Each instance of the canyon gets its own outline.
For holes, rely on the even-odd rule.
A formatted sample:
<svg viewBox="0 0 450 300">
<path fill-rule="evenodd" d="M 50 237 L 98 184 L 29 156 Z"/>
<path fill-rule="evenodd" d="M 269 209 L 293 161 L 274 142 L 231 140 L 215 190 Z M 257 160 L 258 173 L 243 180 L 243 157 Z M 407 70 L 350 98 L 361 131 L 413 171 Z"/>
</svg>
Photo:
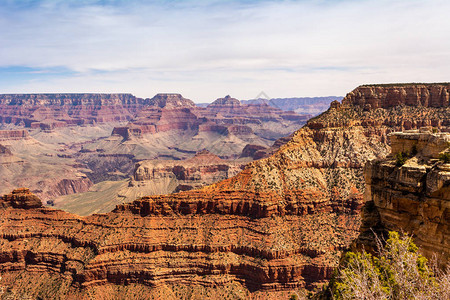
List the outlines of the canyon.
<svg viewBox="0 0 450 300">
<path fill-rule="evenodd" d="M 75 214 L 83 216 L 95 213 L 107 213 L 114 209 L 116 205 L 126 202 L 131 202 L 138 198 L 149 195 L 168 194 L 181 191 L 196 189 L 236 175 L 238 173 L 243 170 L 245 166 L 252 159 L 248 158 L 244 158 L 236 160 L 224 160 L 206 150 L 201 150 L 194 157 L 184 160 L 144 160 L 136 163 L 134 170 L 130 179 L 118 181 L 109 181 L 101 182 L 93 186 L 86 192 L 68 195 L 56 198 L 52 204 L 56 207 Z"/>
<path fill-rule="evenodd" d="M 361 86 L 351 92 L 340 102 L 334 100 L 326 112 L 311 119 L 287 141 L 280 141 L 279 149 L 269 156 L 251 162 L 236 176 L 200 188 L 167 195 L 145 196 L 130 203 L 118 204 L 112 212 L 82 217 L 56 209 L 36 205 L 35 197 L 26 189 L 17 190 L 1 198 L 0 255 L 1 285 L 8 288 L 9 293 L 52 298 L 78 298 L 103 297 L 112 299 L 129 295 L 144 295 L 150 299 L 162 295 L 169 300 L 187 296 L 213 298 L 248 298 L 277 299 L 303 288 L 313 289 L 327 282 L 338 264 L 340 256 L 359 236 L 362 222 L 361 211 L 367 210 L 364 194 L 375 203 L 380 219 L 376 223 L 388 228 L 409 227 L 418 236 L 428 253 L 447 247 L 442 230 L 448 234 L 448 224 L 442 221 L 448 214 L 447 202 L 448 190 L 446 166 L 427 164 L 439 153 L 447 150 L 438 147 L 450 126 L 449 84 L 393 84 Z M 404 137 L 417 132 L 396 135 L 392 132 L 418 129 L 425 126 L 429 127 L 428 139 L 415 147 L 426 159 L 417 166 L 407 161 L 403 168 L 393 167 L 389 154 L 412 149 L 414 139 Z M 135 119 L 126 126 L 132 140 L 137 137 L 131 128 L 165 128 L 163 121 L 154 122 L 146 111 L 146 124 Z M 217 119 L 223 120 L 237 103 L 226 97 L 215 104 L 221 112 Z M 134 179 L 150 179 L 153 167 L 144 162 Z M 416 197 L 425 193 L 421 214 L 411 212 Z M 196 128 L 196 123 L 184 120 L 191 115 L 185 109 L 181 127 Z M 429 238 L 422 235 L 426 227 L 434 230 Z M 400 210 L 401 219 L 395 211 L 404 204 L 409 207 Z M 425 225 L 414 229 L 421 217 Z M 437 142 L 431 148 L 424 145 L 432 140 Z M 411 199 L 404 199 L 403 192 L 411 193 Z M 366 168 L 366 185 L 364 175 L 364 165 L 373 160 Z M 423 187 L 423 176 L 431 179 Z M 245 127 L 254 124 L 245 119 Z M 387 176 L 377 177 L 380 172 Z"/>
<path fill-rule="evenodd" d="M 287 112 L 265 105 L 242 105 L 240 101 L 229 96 L 217 100 L 206 108 L 197 107 L 194 102 L 178 94 L 158 94 L 152 98 L 139 98 L 129 94 L 2 94 L 0 99 L 0 142 L 11 154 L 0 156 L 0 193 L 6 193 L 15 188 L 26 185 L 45 202 L 54 203 L 62 196 L 87 192 L 97 184 L 112 181 L 125 181 L 132 176 L 135 164 L 143 160 L 153 159 L 162 160 L 185 160 L 191 158 L 199 151 L 205 149 L 225 159 L 239 159 L 244 148 L 259 150 L 258 159 L 269 154 L 263 150 L 272 151 L 275 141 L 299 128 L 310 116 Z M 247 152 L 247 157 L 253 157 L 254 152 Z M 110 197 L 124 200 L 116 194 Z"/>
</svg>

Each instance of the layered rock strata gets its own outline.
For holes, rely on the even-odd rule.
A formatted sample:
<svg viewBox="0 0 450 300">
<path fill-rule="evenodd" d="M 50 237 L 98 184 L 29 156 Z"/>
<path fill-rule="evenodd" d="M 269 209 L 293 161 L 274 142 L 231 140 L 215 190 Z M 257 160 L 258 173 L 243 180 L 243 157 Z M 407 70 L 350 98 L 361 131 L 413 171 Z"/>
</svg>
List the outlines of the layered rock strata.
<svg viewBox="0 0 450 300">
<path fill-rule="evenodd" d="M 266 104 L 250 105 L 244 105 L 238 100 L 229 96 L 218 99 L 206 107 L 196 107 L 193 102 L 177 94 L 159 94 L 150 100 L 151 105 L 140 111 L 132 121 L 125 126 L 114 128 L 108 147 L 112 151 L 118 151 L 130 143 L 143 145 L 150 144 L 147 140 L 158 141 L 158 145 L 169 145 L 163 149 L 159 149 L 158 154 L 180 158 L 184 158 L 183 153 L 193 154 L 205 148 L 223 158 L 237 158 L 248 143 L 266 147 L 271 145 L 276 139 L 288 135 L 306 122 L 309 116 L 304 116 L 291 112 L 286 112 Z M 157 158 L 149 151 L 147 157 Z M 179 135 L 178 139 L 170 138 Z"/>
<path fill-rule="evenodd" d="M 35 194 L 30 193 L 29 189 L 23 188 L 18 189 L 14 190 L 9 194 L 1 197 L 0 202 L 3 208 L 9 208 L 7 207 L 24 209 L 33 208 L 38 208 L 43 206 L 39 198 L 34 195 Z"/>
<path fill-rule="evenodd" d="M 14 124 L 32 128 L 39 128 L 44 130 L 48 130 L 69 125 L 77 125 L 110 122 L 114 122 L 131 120 L 136 112 L 142 108 L 149 101 L 144 99 L 138 98 L 130 94 L 0 94 L 0 123 Z"/>
<path fill-rule="evenodd" d="M 119 181 L 111 181 L 101 182 L 91 187 L 88 192 L 59 197 L 52 203 L 57 207 L 69 212 L 81 215 L 89 215 L 93 213 L 107 213 L 114 209 L 116 205 L 125 202 L 131 202 L 138 198 L 145 196 L 152 195 L 168 194 L 181 191 L 185 191 L 200 188 L 227 178 L 233 177 L 243 169 L 250 159 L 228 160 L 224 160 L 206 150 L 198 152 L 194 157 L 184 160 L 146 160 L 136 163 L 135 167 L 130 179 Z"/>
<path fill-rule="evenodd" d="M 175 160 L 150 160 L 142 161 L 136 164 L 130 184 L 131 187 L 136 186 L 142 186 L 156 183 L 154 182 L 163 179 L 168 179 L 172 182 L 167 186 L 172 186 L 165 193 L 170 193 L 174 191 L 189 190 L 197 188 L 223 180 L 234 176 L 243 170 L 248 161 L 230 161 L 224 160 L 206 150 L 198 152 L 194 157 L 183 161 Z M 176 190 L 171 190 L 174 186 Z"/>
<path fill-rule="evenodd" d="M 158 286 L 181 282 L 186 284 L 224 287 L 238 282 L 250 291 L 261 290 L 275 291 L 279 289 L 290 289 L 312 284 L 330 276 L 332 269 L 327 265 L 334 259 L 332 254 L 350 242 L 347 234 L 331 231 L 332 227 L 347 228 L 348 218 L 336 216 L 326 218 L 322 215 L 315 215 L 312 211 L 301 220 L 293 216 L 282 216 L 278 213 L 266 218 L 250 218 L 244 213 L 229 214 L 210 211 L 185 211 L 180 214 L 175 211 L 162 215 L 137 213 L 123 207 L 118 207 L 115 212 L 82 218 L 57 210 L 27 205 L 8 205 L 10 196 L 1 198 L 0 241 L 0 267 L 4 278 L 0 284 L 10 286 L 12 290 L 30 293 L 30 287 L 20 280 L 29 275 L 51 272 L 59 276 L 57 281 L 67 283 L 53 290 L 52 298 L 63 297 L 68 294 L 87 296 L 86 291 L 109 284 L 122 285 L 139 284 Z M 325 231 L 337 240 L 332 249 L 321 244 Z M 304 242 L 304 235 L 315 236 L 316 242 L 312 245 Z M 223 203 L 233 203 L 228 194 L 223 193 Z M 52 282 L 43 283 L 38 290 L 42 293 Z M 29 202 L 29 196 L 21 198 L 24 203 Z M 234 196 L 243 197 L 238 191 Z M 12 196 L 20 192 L 14 191 Z"/>
<path fill-rule="evenodd" d="M 389 134 L 392 145 L 392 152 L 386 159 L 367 162 L 365 173 L 366 183 L 366 192 L 365 196 L 366 204 L 363 217 L 362 233 L 359 239 L 361 243 L 371 245 L 371 228 L 380 233 L 389 230 L 401 231 L 413 235 L 415 241 L 427 257 L 432 258 L 437 255 L 439 263 L 446 264 L 450 258 L 450 162 L 445 159 L 446 154 L 450 159 L 450 133 L 435 133 L 424 131 L 412 130 L 403 132 Z M 395 156 L 401 153 L 409 154 L 408 159 L 401 166 Z"/>
<path fill-rule="evenodd" d="M 29 139 L 30 137 L 27 130 L 21 129 L 23 130 L 0 130 L 0 141 L 5 141 Z"/>
</svg>

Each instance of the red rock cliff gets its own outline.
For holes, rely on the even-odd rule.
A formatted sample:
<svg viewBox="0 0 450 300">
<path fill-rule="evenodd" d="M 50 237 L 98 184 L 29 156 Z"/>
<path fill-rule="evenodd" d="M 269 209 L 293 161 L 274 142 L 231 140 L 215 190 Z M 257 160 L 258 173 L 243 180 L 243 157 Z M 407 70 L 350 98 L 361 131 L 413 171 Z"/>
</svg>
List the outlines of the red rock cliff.
<svg viewBox="0 0 450 300">
<path fill-rule="evenodd" d="M 131 119 L 135 113 L 148 103 L 147 99 L 138 98 L 129 94 L 0 94 L 0 123 L 10 123 L 35 128 L 50 129 L 70 125 L 75 125 L 120 121 L 126 121 Z"/>
<path fill-rule="evenodd" d="M 375 85 L 367 85 L 359 87 L 350 93 L 344 98 L 343 103 L 357 105 L 372 109 L 381 108 L 388 108 L 400 105 L 430 107 L 449 107 L 450 83 L 443 83 L 441 84 L 397 84 Z"/>
</svg>

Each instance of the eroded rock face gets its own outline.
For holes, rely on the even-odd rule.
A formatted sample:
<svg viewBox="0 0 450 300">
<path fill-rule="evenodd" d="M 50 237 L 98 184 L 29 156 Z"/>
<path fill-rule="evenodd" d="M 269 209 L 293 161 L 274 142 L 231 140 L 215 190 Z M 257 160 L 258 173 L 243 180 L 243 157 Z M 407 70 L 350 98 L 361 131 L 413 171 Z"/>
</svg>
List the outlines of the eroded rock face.
<svg viewBox="0 0 450 300">
<path fill-rule="evenodd" d="M 16 140 L 20 140 L 27 139 L 30 137 L 27 130 L 0 130 L 0 141 Z"/>
<path fill-rule="evenodd" d="M 78 125 L 109 122 L 114 122 L 131 120 L 134 114 L 146 104 L 148 100 L 138 98 L 130 94 L 0 94 L 0 123 L 14 124 L 32 128 L 40 128 L 44 130 L 48 130 L 69 125 Z"/>
<path fill-rule="evenodd" d="M 172 182 L 167 185 L 166 193 L 170 193 L 174 191 L 195 189 L 225 179 L 229 178 L 234 176 L 244 169 L 247 161 L 232 161 L 224 160 L 206 150 L 202 150 L 193 157 L 184 161 L 176 160 L 147 160 L 137 163 L 129 186 L 142 186 L 155 184 L 155 182 L 161 179 L 168 179 Z"/>
<path fill-rule="evenodd" d="M 29 191 L 29 189 L 25 188 L 20 188 L 12 191 L 11 193 L 0 198 L 0 205 L 2 208 L 6 208 L 10 207 L 15 208 L 26 209 L 43 207 L 40 199 Z"/>
<path fill-rule="evenodd" d="M 351 104 L 362 106 L 367 109 L 386 108 L 394 107 L 400 105 L 427 107 L 448 107 L 449 105 L 450 83 L 444 83 L 440 84 L 398 84 L 376 85 L 368 85 L 359 87 L 358 89 L 348 94 L 343 101 L 344 104 L 353 103 Z"/>
<path fill-rule="evenodd" d="M 401 133 L 394 133 L 390 135 L 392 142 L 392 154 L 385 159 L 367 162 L 365 173 L 366 183 L 366 192 L 365 196 L 366 206 L 361 230 L 360 243 L 371 245 L 371 227 L 379 232 L 390 230 L 401 231 L 413 235 L 415 241 L 422 250 L 424 254 L 430 258 L 437 254 L 438 262 L 444 265 L 450 260 L 450 165 L 439 159 L 439 154 L 450 151 L 450 133 L 437 133 L 412 131 Z M 398 166 L 394 155 L 400 152 L 416 153 L 406 161 L 404 165 Z"/>
<path fill-rule="evenodd" d="M 190 107 L 194 107 L 196 106 L 194 102 L 192 100 L 184 98 L 182 95 L 178 94 L 158 94 L 153 97 L 154 98 L 149 99 L 148 104 L 151 106 L 156 106 L 160 108 L 169 108 Z"/>
<path fill-rule="evenodd" d="M 334 215 L 331 219 L 312 211 L 300 220 L 293 215 L 285 216 L 276 213 L 270 217 L 249 218 L 245 213 L 226 214 L 225 210 L 209 209 L 191 211 L 183 210 L 162 214 L 146 209 L 144 203 L 143 210 L 130 210 L 131 206 L 117 208 L 115 212 L 82 218 L 60 211 L 47 208 L 20 209 L 9 207 L 1 207 L 0 229 L 1 257 L 0 268 L 14 288 L 29 291 L 17 275 L 24 271 L 37 274 L 52 270 L 52 274 L 61 274 L 59 280 L 69 280 L 67 288 L 53 291 L 53 296 L 66 293 L 82 295 L 90 289 L 109 284 L 130 284 L 137 283 L 155 286 L 179 282 L 191 285 L 217 285 L 221 287 L 240 282 L 249 291 L 262 290 L 273 291 L 311 285 L 330 276 L 332 270 L 325 259 L 333 260 L 330 254 L 350 242 L 344 233 L 336 233 L 338 241 L 333 249 L 321 247 L 321 229 L 330 227 L 329 221 L 339 228 L 344 228 L 349 219 Z M 222 192 L 223 203 L 233 203 L 233 199 L 254 194 L 237 191 L 233 194 Z M 312 245 L 304 242 L 304 234 L 315 237 L 316 243 Z M 189 200 L 193 192 L 177 194 L 179 198 Z M 222 203 L 216 194 L 211 203 Z M 257 197 L 254 201 L 261 202 L 266 201 Z M 200 192 L 199 197 L 204 199 L 205 195 Z M 50 283 L 42 283 L 42 288 Z"/>
</svg>

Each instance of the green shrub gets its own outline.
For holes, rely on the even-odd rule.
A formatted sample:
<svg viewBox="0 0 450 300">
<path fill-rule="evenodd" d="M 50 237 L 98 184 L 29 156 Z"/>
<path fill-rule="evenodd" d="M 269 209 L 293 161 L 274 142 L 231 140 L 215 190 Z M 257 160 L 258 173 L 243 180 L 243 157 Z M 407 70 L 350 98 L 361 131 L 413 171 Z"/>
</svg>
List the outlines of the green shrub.
<svg viewBox="0 0 450 300">
<path fill-rule="evenodd" d="M 401 236 L 396 232 L 390 232 L 384 247 L 377 237 L 378 251 L 376 256 L 366 252 L 347 252 L 338 270 L 330 282 L 330 291 L 333 299 L 450 299 L 450 271 L 444 272 L 429 267 L 427 259 L 418 253 L 418 248 L 409 236 Z"/>
<path fill-rule="evenodd" d="M 450 152 L 447 152 L 439 154 L 438 158 L 445 163 L 450 163 Z"/>
<path fill-rule="evenodd" d="M 399 166 L 397 167 L 404 165 L 407 160 L 408 160 L 409 156 L 408 152 L 400 152 L 395 155 L 396 162 L 396 166 Z"/>
</svg>

